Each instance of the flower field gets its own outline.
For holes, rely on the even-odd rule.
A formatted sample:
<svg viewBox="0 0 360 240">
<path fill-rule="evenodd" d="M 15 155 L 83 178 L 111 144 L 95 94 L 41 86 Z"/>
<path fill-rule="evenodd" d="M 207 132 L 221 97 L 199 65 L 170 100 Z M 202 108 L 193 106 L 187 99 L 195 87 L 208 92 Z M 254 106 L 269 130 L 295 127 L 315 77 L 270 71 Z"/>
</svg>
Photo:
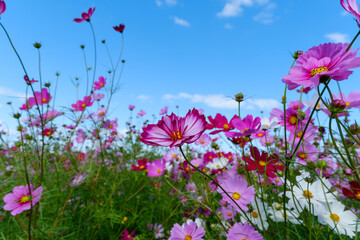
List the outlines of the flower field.
<svg viewBox="0 0 360 240">
<path fill-rule="evenodd" d="M 203 109 L 191 108 L 183 116 L 169 111 L 167 105 L 159 111 L 160 120 L 150 122 L 145 111 L 128 102 L 127 123 L 120 123 L 116 117 L 110 117 L 111 104 L 117 93 L 121 94 L 121 79 L 125 64 L 123 53 L 126 30 L 124 23 L 112 27 L 121 42 L 121 50 L 116 60 L 112 59 L 106 41 L 102 40 L 112 66 L 106 74 L 98 71 L 96 30 L 93 25 L 97 11 L 94 7 L 74 17 L 73 22 L 81 28 L 86 25 L 93 38 L 94 59 L 85 55 L 84 45 L 79 46 L 84 55 L 86 70 L 86 94 L 76 96 L 76 101 L 62 109 L 56 109 L 57 85 L 42 79 L 40 65 L 38 75 L 32 77 L 2 20 L 9 10 L 4 0 L 0 0 L 0 38 L 6 38 L 10 48 L 19 61 L 19 70 L 23 74 L 26 96 L 21 106 L 10 103 L 11 115 L 17 126 L 16 138 L 8 140 L 5 126 L 0 127 L 0 240 L 25 239 L 121 239 L 217 240 L 306 239 L 359 239 L 360 217 L 360 127 L 353 113 L 360 108 L 359 83 L 354 83 L 354 89 L 348 94 L 341 92 L 341 85 L 360 65 L 359 50 L 353 47 L 360 32 L 348 43 L 323 43 L 292 54 L 289 71 L 283 74 L 284 91 L 281 108 L 273 108 L 267 116 L 245 115 L 241 107 L 245 99 L 243 92 L 236 94 L 232 99 L 239 107 L 230 119 L 220 112 L 209 116 Z M 360 13 L 356 0 L 341 0 L 339 6 L 356 18 L 355 28 L 360 27 Z M 33 45 L 39 56 L 43 45 L 37 41 Z M 288 98 L 289 92 L 297 92 L 296 99 Z M 119 130 L 124 124 L 127 128 L 124 133 Z M 308 102 L 304 96 L 312 97 Z"/>
</svg>

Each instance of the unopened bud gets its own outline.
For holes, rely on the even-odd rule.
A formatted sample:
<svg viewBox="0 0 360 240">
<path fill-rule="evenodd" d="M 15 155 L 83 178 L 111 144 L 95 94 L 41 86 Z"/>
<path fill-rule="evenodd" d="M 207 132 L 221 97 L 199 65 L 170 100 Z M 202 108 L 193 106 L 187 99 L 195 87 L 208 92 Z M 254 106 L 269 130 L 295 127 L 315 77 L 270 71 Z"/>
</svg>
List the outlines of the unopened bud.
<svg viewBox="0 0 360 240">
<path fill-rule="evenodd" d="M 235 100 L 240 103 L 241 102 L 244 100 L 244 95 L 241 93 L 239 93 L 235 95 Z"/>
<path fill-rule="evenodd" d="M 300 51 L 295 51 L 293 55 L 294 60 L 295 59 L 299 59 L 298 58 L 302 53 L 303 55 L 303 51 L 298 50 Z"/>
<path fill-rule="evenodd" d="M 45 85 L 44 83 L 45 87 L 49 88 L 51 85 L 50 83 L 45 83 Z"/>
<path fill-rule="evenodd" d="M 41 44 L 37 42 L 36 41 L 33 45 L 35 48 L 40 49 L 41 48 Z"/>
<path fill-rule="evenodd" d="M 332 101 L 329 107 L 329 109 L 331 112 L 332 113 L 340 113 L 344 112 L 344 111 L 346 107 L 346 102 L 340 99 L 336 99 Z"/>
<path fill-rule="evenodd" d="M 105 40 L 100 41 L 104 44 L 105 44 Z"/>
<path fill-rule="evenodd" d="M 83 49 L 84 49 L 85 46 L 84 45 L 80 45 L 80 48 Z"/>
</svg>

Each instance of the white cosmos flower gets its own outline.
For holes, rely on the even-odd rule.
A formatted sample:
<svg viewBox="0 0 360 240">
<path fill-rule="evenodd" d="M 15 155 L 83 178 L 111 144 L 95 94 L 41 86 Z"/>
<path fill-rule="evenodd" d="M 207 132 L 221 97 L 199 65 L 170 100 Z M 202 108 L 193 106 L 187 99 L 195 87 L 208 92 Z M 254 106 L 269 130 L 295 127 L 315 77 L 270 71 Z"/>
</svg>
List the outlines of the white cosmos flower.
<svg viewBox="0 0 360 240">
<path fill-rule="evenodd" d="M 270 129 L 277 128 L 280 126 L 278 122 L 279 122 L 278 118 L 275 117 L 270 120 L 266 117 L 262 117 L 261 120 L 261 128 L 262 130 L 266 130 Z"/>
<path fill-rule="evenodd" d="M 273 221 L 278 222 L 284 222 L 284 212 L 283 205 L 275 202 L 275 203 L 272 204 L 272 208 L 270 210 L 270 217 Z M 299 213 L 294 210 L 291 210 L 287 209 L 286 212 L 286 216 L 287 220 L 295 224 L 302 224 L 302 220 L 298 220 L 299 216 Z"/>
<path fill-rule="evenodd" d="M 331 188 L 330 182 L 326 178 L 319 179 L 312 183 L 309 183 L 304 180 L 299 181 L 297 177 L 297 185 L 299 186 L 294 186 L 291 191 L 287 191 L 286 194 L 287 197 L 290 198 L 289 203 L 290 207 L 296 209 L 300 208 L 302 209 L 306 208 L 313 212 L 313 209 L 316 216 L 316 212 L 318 212 L 317 208 L 322 209 L 322 204 L 327 202 L 330 203 L 336 201 L 335 195 L 327 190 Z M 310 205 L 310 210 L 309 208 Z"/>
<path fill-rule="evenodd" d="M 328 205 L 323 205 L 323 210 L 317 214 L 319 223 L 330 225 L 329 226 L 335 231 L 341 234 L 346 235 L 350 237 L 354 237 L 357 230 L 360 226 L 358 226 L 358 220 L 359 220 L 355 214 L 348 210 L 344 212 L 345 206 L 341 202 L 336 201 Z"/>
<path fill-rule="evenodd" d="M 269 224 L 268 223 L 267 218 L 268 206 L 266 202 L 262 202 L 259 198 L 256 198 L 256 203 L 255 200 L 252 202 L 251 201 L 252 211 L 248 214 L 247 214 L 252 223 L 256 226 L 261 230 L 268 229 Z M 246 222 L 247 220 L 248 219 L 242 216 L 240 217 L 241 221 L 242 222 Z M 257 206 L 256 204 L 257 201 Z"/>
<path fill-rule="evenodd" d="M 315 105 L 318 98 L 318 94 L 315 93 L 312 97 L 310 101 L 308 101 L 304 100 L 303 103 L 306 107 L 313 108 L 314 108 Z M 320 100 L 316 107 L 317 110 L 326 109 L 327 109 L 325 105 L 323 104 L 321 100 Z"/>
<path fill-rule="evenodd" d="M 211 170 L 217 169 L 215 170 L 221 169 L 227 166 L 229 161 L 230 160 L 224 157 L 219 157 L 221 158 L 214 158 L 211 163 L 210 161 L 206 166 L 208 168 Z"/>
</svg>

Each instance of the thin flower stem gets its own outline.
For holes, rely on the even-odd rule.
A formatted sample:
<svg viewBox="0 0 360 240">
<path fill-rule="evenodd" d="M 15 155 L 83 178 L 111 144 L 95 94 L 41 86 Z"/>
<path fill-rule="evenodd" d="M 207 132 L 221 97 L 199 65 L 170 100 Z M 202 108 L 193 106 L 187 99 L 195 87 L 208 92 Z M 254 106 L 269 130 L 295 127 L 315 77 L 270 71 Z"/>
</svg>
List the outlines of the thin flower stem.
<svg viewBox="0 0 360 240">
<path fill-rule="evenodd" d="M 360 30 L 353 39 L 352 42 L 351 42 L 346 50 L 347 52 L 349 50 L 357 38 L 360 34 Z"/>
<path fill-rule="evenodd" d="M 191 167 L 192 167 L 202 174 L 210 180 L 224 192 L 235 204 L 242 212 L 249 222 L 249 223 L 253 224 L 252 223 L 250 219 L 244 211 L 245 210 L 242 210 L 236 201 L 226 192 L 224 188 L 211 177 L 207 174 L 199 169 L 199 168 L 195 166 L 188 160 L 181 147 L 180 145 L 179 147 L 180 151 L 182 154 L 184 158 Z"/>
<path fill-rule="evenodd" d="M 93 79 L 91 87 L 91 90 L 95 81 L 96 72 L 97 62 L 97 54 L 96 41 L 95 32 L 92 24 L 89 20 L 89 22 L 92 32 L 94 44 L 94 66 Z"/>
</svg>

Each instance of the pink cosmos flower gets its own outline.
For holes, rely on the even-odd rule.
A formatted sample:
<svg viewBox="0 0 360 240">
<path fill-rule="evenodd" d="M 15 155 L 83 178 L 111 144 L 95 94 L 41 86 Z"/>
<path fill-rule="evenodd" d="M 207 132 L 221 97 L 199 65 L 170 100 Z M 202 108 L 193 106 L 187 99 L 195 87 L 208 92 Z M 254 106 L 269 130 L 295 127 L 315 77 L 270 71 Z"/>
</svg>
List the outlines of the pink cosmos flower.
<svg viewBox="0 0 360 240">
<path fill-rule="evenodd" d="M 93 14 L 95 10 L 95 6 L 94 8 L 89 8 L 88 13 L 83 12 L 81 18 L 76 18 L 72 21 L 74 21 L 78 23 L 85 21 L 88 21 L 89 23 L 90 19 L 90 18 Z"/>
<path fill-rule="evenodd" d="M 118 25 L 120 26 L 115 26 L 113 27 L 115 31 L 122 33 L 123 33 L 124 29 L 125 29 L 125 25 L 123 24 Z"/>
<path fill-rule="evenodd" d="M 129 105 L 129 110 L 131 111 L 136 107 L 134 105 Z"/>
<path fill-rule="evenodd" d="M 225 133 L 226 137 L 230 138 L 248 136 L 252 134 L 257 132 L 260 129 L 261 125 L 261 120 L 258 116 L 254 119 L 252 115 L 248 115 L 243 119 L 241 119 L 237 117 L 232 119 L 231 123 L 236 129 L 240 131 L 241 132 L 227 132 Z"/>
<path fill-rule="evenodd" d="M 93 105 L 93 102 L 90 96 L 85 96 L 83 100 L 79 100 L 74 104 L 71 105 L 73 109 L 71 110 L 74 111 L 84 111 L 86 107 L 89 107 Z"/>
<path fill-rule="evenodd" d="M 255 230 L 255 229 L 252 225 L 245 223 L 246 224 L 239 223 L 235 223 L 231 229 L 230 228 L 227 235 L 226 235 L 228 240 L 241 240 L 245 239 L 252 240 L 263 240 L 263 238 L 259 232 Z"/>
<path fill-rule="evenodd" d="M 328 76 L 332 79 L 339 81 L 345 80 L 353 73 L 349 69 L 360 67 L 360 58 L 356 56 L 358 50 L 354 50 L 350 49 L 346 51 L 349 44 L 345 43 L 326 43 L 318 46 L 314 46 L 305 53 L 301 54 L 296 61 L 296 66 L 292 67 L 288 75 L 283 77 L 282 82 L 287 83 L 290 90 L 297 88 L 298 86 L 311 87 L 316 87 L 320 84 L 321 76 Z"/>
<path fill-rule="evenodd" d="M 220 184 L 224 189 L 231 197 L 239 205 L 242 210 L 247 211 L 248 209 L 247 204 L 254 200 L 255 195 L 255 191 L 254 186 L 252 186 L 248 187 L 246 180 L 243 179 L 235 176 L 232 176 L 225 180 L 221 183 Z M 222 195 L 223 199 L 227 202 L 238 211 L 241 211 L 237 205 L 219 188 L 217 188 L 217 191 Z"/>
<path fill-rule="evenodd" d="M 173 227 L 170 232 L 171 236 L 170 235 L 169 240 L 185 240 L 183 239 L 190 240 L 203 240 L 203 236 L 205 235 L 205 231 L 203 227 L 201 226 L 198 227 L 196 223 L 192 221 L 191 222 L 183 224 L 183 227 L 176 223 Z"/>
<path fill-rule="evenodd" d="M 103 121 L 102 127 L 111 131 L 112 130 L 117 128 L 118 126 L 117 120 L 118 120 L 116 117 L 115 119 L 111 121 L 110 119 L 109 121 L 109 119 L 104 122 Z"/>
<path fill-rule="evenodd" d="M 209 135 L 208 136 L 205 132 L 204 134 L 202 134 L 200 138 L 196 141 L 195 140 L 195 145 L 201 145 L 202 147 L 206 147 L 211 141 L 212 140 Z"/>
<path fill-rule="evenodd" d="M 48 88 L 44 88 L 40 91 L 42 92 L 36 91 L 34 93 L 34 97 L 30 97 L 27 102 L 28 104 L 33 106 L 36 105 L 41 105 L 49 103 L 52 97 L 50 95 L 47 89 Z"/>
<path fill-rule="evenodd" d="M 84 130 L 80 129 L 76 132 L 76 139 L 77 143 L 82 143 L 84 142 L 86 138 L 86 134 Z"/>
<path fill-rule="evenodd" d="M 93 101 L 97 100 L 98 101 L 99 101 L 105 97 L 105 95 L 100 93 L 93 93 L 91 96 Z"/>
<path fill-rule="evenodd" d="M 208 118 L 210 122 L 208 129 L 210 129 L 210 126 L 212 126 L 211 129 L 214 128 L 219 128 L 219 130 L 216 130 L 209 133 L 211 134 L 216 134 L 223 131 L 226 132 L 227 132 L 230 130 L 234 129 L 234 128 L 231 122 L 229 123 L 226 117 L 222 115 L 218 114 L 217 113 L 214 120 L 211 116 L 208 116 Z M 236 117 L 235 115 L 233 118 Z"/>
<path fill-rule="evenodd" d="M 123 234 L 119 235 L 122 237 L 122 240 L 133 240 L 133 236 L 135 233 L 133 230 L 130 234 L 127 229 L 126 229 Z"/>
<path fill-rule="evenodd" d="M 146 111 L 142 110 L 136 114 L 141 117 L 145 115 L 146 115 Z"/>
<path fill-rule="evenodd" d="M 166 161 L 164 160 L 157 159 L 152 162 L 153 163 L 148 162 L 147 165 L 146 169 L 148 170 L 148 177 L 157 177 L 163 175 L 164 173 Z"/>
<path fill-rule="evenodd" d="M 98 90 L 104 87 L 106 83 L 106 78 L 105 78 L 102 76 L 100 76 L 99 79 L 99 81 L 95 81 L 94 84 L 94 90 Z"/>
<path fill-rule="evenodd" d="M 39 81 L 32 79 L 33 80 L 29 80 L 29 77 L 26 75 L 24 75 L 24 79 L 27 85 L 32 85 L 30 84 L 34 83 Z"/>
<path fill-rule="evenodd" d="M 168 108 L 168 106 L 166 106 L 160 110 L 159 115 L 163 115 L 167 114 Z"/>
<path fill-rule="evenodd" d="M 185 117 L 179 117 L 174 114 L 164 116 L 157 124 L 150 124 L 143 128 L 141 135 L 140 141 L 146 144 L 154 146 L 178 147 L 186 143 L 192 143 L 198 139 L 202 134 L 205 130 L 206 125 L 206 121 L 204 115 L 199 114 L 198 110 L 194 109 L 189 111 Z"/>
<path fill-rule="evenodd" d="M 14 186 L 13 193 L 8 194 L 4 196 L 3 201 L 5 202 L 4 209 L 4 210 L 11 211 L 11 215 L 15 216 L 16 215 L 21 213 L 25 210 L 29 210 L 31 208 L 31 204 L 32 202 L 32 207 L 34 207 L 36 203 L 40 200 L 43 189 L 42 185 L 35 190 L 33 190 L 33 186 L 34 185 L 30 184 L 31 194 L 30 196 L 28 185 L 24 186 L 23 185 L 15 187 Z"/>
<path fill-rule="evenodd" d="M 5 13 L 6 7 L 6 5 L 4 1 L 2 0 L 0 0 L 0 16 L 4 11 Z"/>
<path fill-rule="evenodd" d="M 356 0 L 341 0 L 341 2 L 340 2 L 343 8 L 348 12 L 354 16 L 358 24 L 359 27 L 360 25 L 360 13 L 358 7 L 356 3 Z"/>
</svg>

